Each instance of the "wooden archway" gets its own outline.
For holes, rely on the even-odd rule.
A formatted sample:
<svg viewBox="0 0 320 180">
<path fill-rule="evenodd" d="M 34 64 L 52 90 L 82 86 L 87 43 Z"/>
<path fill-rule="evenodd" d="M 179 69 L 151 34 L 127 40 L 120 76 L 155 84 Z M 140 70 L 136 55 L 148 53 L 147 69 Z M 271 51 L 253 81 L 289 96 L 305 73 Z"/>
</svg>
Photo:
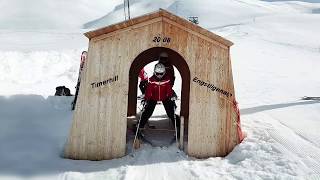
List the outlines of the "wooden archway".
<svg viewBox="0 0 320 180">
<path fill-rule="evenodd" d="M 169 62 L 177 68 L 180 74 L 182 79 L 181 96 L 181 108 L 180 115 L 184 117 L 186 121 L 186 125 L 189 115 L 189 109 L 190 87 L 190 71 L 188 65 L 184 59 L 180 54 L 173 50 L 168 48 L 160 47 L 155 47 L 146 50 L 139 54 L 134 60 L 131 65 L 129 72 L 129 82 L 128 99 L 127 116 L 131 116 L 136 115 L 137 97 L 137 93 L 138 75 L 140 71 L 143 67 L 149 63 L 158 59 L 161 52 L 165 52 L 168 54 L 168 58 Z"/>
</svg>

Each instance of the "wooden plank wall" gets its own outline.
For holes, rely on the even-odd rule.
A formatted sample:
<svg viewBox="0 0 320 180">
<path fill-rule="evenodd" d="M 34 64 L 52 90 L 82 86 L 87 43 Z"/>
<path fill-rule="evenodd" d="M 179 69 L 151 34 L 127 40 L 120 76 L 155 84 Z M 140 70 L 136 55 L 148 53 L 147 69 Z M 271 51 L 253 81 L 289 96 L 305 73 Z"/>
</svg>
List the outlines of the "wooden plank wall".
<svg viewBox="0 0 320 180">
<path fill-rule="evenodd" d="M 231 102 L 233 97 L 227 97 L 219 92 L 213 91 L 192 81 L 195 78 L 213 84 L 217 87 L 233 94 L 234 92 L 232 78 L 231 65 L 229 61 L 229 48 L 198 33 L 189 30 L 173 21 L 164 18 L 165 23 L 164 24 L 164 36 L 172 37 L 172 43 L 163 46 L 173 49 L 182 55 L 185 59 L 189 66 L 191 74 L 190 91 L 190 109 L 193 113 L 189 114 L 188 139 L 188 154 L 192 156 L 202 158 L 214 156 L 225 156 L 234 146 L 233 141 L 235 134 L 235 127 L 230 123 L 231 117 L 232 106 Z M 179 33 L 179 37 L 175 35 Z M 233 130 L 229 130 L 232 126 Z"/>
<path fill-rule="evenodd" d="M 152 39 L 155 34 L 161 33 L 161 27 L 160 18 L 157 22 L 151 22 L 135 27 L 131 27 L 130 30 L 122 30 L 118 32 L 113 32 L 112 36 L 101 36 L 91 39 L 90 44 L 88 62 L 86 69 L 85 76 L 81 83 L 79 98 L 79 102 L 74 113 L 73 122 L 70 135 L 65 150 L 65 156 L 69 158 L 78 159 L 86 159 L 95 160 L 110 159 L 123 156 L 125 155 L 126 145 L 127 109 L 127 103 L 129 71 L 131 64 L 135 57 L 143 51 L 152 47 Z M 98 87 L 92 88 L 91 83 L 103 81 L 116 76 L 119 77 L 117 81 Z"/>
<path fill-rule="evenodd" d="M 192 81 L 196 77 L 200 80 L 210 83 L 226 91 L 234 93 L 229 55 L 229 48 L 199 33 L 192 31 L 172 20 L 161 17 L 110 33 L 101 35 L 91 39 L 89 45 L 89 55 L 81 85 L 78 103 L 74 113 L 73 122 L 70 134 L 65 150 L 65 156 L 69 158 L 97 160 L 108 159 L 124 156 L 126 145 L 127 109 L 128 99 L 129 71 L 132 61 L 142 52 L 153 47 L 166 47 L 178 52 L 186 61 L 191 72 L 190 93 L 189 112 L 188 137 L 188 154 L 197 157 L 224 156 L 233 148 L 236 130 L 230 121 L 234 119 L 234 114 L 228 98 L 218 92 L 211 90 Z M 115 76 L 119 77 L 117 81 L 98 87 L 92 87 L 91 83 L 104 81 Z M 152 41 L 155 36 L 160 36 L 162 41 L 165 38 L 170 38 L 170 42 L 161 41 L 157 43 Z"/>
</svg>

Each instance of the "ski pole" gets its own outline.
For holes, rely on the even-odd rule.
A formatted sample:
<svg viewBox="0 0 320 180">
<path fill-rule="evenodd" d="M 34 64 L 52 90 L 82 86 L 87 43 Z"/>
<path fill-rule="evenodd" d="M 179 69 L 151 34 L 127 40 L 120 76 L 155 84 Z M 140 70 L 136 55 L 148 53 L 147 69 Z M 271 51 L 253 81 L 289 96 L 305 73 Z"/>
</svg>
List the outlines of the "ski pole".
<svg viewBox="0 0 320 180">
<path fill-rule="evenodd" d="M 177 122 L 175 113 L 176 109 L 175 104 L 174 106 L 174 117 L 175 129 L 175 133 L 176 145 L 179 149 L 178 139 L 177 134 L 178 136 L 177 129 Z M 174 105 L 174 101 L 172 101 L 173 103 Z"/>
<path fill-rule="evenodd" d="M 136 128 L 136 131 L 133 143 L 133 149 L 137 149 L 135 147 L 138 145 L 136 144 L 137 142 L 138 130 L 139 132 L 141 119 L 143 113 L 145 109 L 145 107 L 143 107 L 142 112 L 138 121 L 138 124 Z"/>
</svg>

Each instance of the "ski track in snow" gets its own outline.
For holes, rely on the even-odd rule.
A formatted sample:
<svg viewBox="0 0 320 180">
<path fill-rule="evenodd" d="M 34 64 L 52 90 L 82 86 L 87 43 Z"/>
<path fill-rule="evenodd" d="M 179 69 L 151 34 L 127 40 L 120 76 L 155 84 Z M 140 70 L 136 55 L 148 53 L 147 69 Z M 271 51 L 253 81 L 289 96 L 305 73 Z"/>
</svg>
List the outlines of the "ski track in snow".
<svg viewBox="0 0 320 180">
<path fill-rule="evenodd" d="M 308 173 L 311 174 L 320 174 L 320 148 L 318 147 L 300 134 L 298 134 L 293 130 L 289 128 L 283 124 L 279 123 L 279 127 L 269 131 L 270 135 L 279 143 L 285 148 L 298 156 L 305 165 L 310 168 L 313 172 Z M 285 130 L 287 135 L 289 136 L 283 136 Z M 286 127 L 281 127 L 281 126 L 285 126 Z"/>
<path fill-rule="evenodd" d="M 172 179 L 192 179 L 192 175 L 184 167 L 184 158 L 179 155 L 181 152 L 171 146 L 167 148 L 168 147 L 159 148 L 161 147 L 151 147 L 148 145 L 144 145 L 147 146 L 135 153 L 135 157 L 136 161 L 132 165 L 128 166 L 128 168 L 125 175 L 124 180 L 147 179 L 161 180 Z M 159 163 L 159 156 L 163 162 Z M 173 163 L 169 163 L 172 161 Z"/>
<path fill-rule="evenodd" d="M 290 163 L 284 161 L 280 159 L 275 163 L 281 166 L 286 164 L 286 166 L 291 166 L 286 169 L 293 170 L 297 168 L 292 166 L 295 164 L 300 167 L 300 172 L 288 171 L 287 173 L 292 175 L 293 177 L 299 174 L 305 174 L 303 177 L 307 179 L 319 177 L 320 173 L 320 149 L 317 145 L 305 138 L 302 134 L 298 134 L 297 132 L 286 125 L 287 124 L 282 123 L 267 113 L 258 113 L 253 116 L 250 115 L 245 121 L 246 122 L 252 121 L 249 126 L 252 131 L 250 135 L 253 136 L 259 135 L 262 141 L 271 142 L 273 148 L 272 151 L 279 152 L 284 155 L 289 157 Z M 263 128 L 265 131 L 260 132 Z M 246 127 L 246 125 L 243 126 Z M 281 171 L 278 172 L 281 173 Z"/>
</svg>

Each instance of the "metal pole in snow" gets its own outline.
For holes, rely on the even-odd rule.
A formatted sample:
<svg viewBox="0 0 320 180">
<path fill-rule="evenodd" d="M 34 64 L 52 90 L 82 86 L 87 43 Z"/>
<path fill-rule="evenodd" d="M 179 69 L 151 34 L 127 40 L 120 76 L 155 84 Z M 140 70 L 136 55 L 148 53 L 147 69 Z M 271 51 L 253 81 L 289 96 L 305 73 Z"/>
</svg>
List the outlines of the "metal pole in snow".
<svg viewBox="0 0 320 180">
<path fill-rule="evenodd" d="M 126 3 L 126 0 L 124 0 L 123 4 L 124 3 L 123 5 L 124 11 L 125 20 L 127 20 L 126 15 L 126 11 L 125 7 Z"/>
<path fill-rule="evenodd" d="M 127 0 L 128 5 L 127 3 L 128 7 L 128 18 L 130 21 L 130 0 Z"/>
</svg>

